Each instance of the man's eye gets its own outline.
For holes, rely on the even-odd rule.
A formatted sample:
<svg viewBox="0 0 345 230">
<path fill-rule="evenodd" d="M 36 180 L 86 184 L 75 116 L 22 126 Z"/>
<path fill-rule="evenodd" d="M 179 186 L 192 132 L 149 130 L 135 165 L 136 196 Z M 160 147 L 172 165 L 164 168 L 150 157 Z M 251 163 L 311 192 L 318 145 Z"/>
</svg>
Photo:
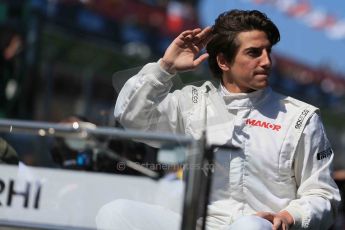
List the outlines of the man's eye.
<svg viewBox="0 0 345 230">
<path fill-rule="evenodd" d="M 253 50 L 251 50 L 247 53 L 251 56 L 254 57 L 259 57 L 261 54 L 261 50 L 255 50 L 257 49 Z"/>
</svg>

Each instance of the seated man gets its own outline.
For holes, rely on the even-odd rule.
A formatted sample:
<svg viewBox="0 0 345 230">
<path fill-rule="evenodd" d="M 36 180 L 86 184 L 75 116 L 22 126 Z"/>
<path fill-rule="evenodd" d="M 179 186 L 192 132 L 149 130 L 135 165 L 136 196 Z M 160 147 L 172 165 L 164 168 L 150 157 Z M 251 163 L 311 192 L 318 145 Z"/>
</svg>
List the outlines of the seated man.
<svg viewBox="0 0 345 230">
<path fill-rule="evenodd" d="M 227 229 L 248 228 L 242 224 L 253 223 L 253 229 L 328 229 L 334 221 L 340 199 L 338 189 L 331 176 L 331 168 L 333 157 L 333 152 L 324 130 L 317 108 L 293 98 L 276 93 L 269 87 L 268 80 L 272 66 L 271 53 L 272 48 L 280 39 L 279 30 L 266 15 L 258 11 L 233 10 L 220 14 L 212 27 L 184 31 L 172 42 L 161 59 L 156 63 L 147 64 L 138 74 L 129 79 L 119 94 L 115 110 L 115 116 L 124 127 L 152 131 L 159 131 L 186 134 L 198 139 L 206 129 L 208 144 L 231 144 L 241 150 L 228 155 L 229 171 L 228 189 L 224 197 L 211 203 L 208 210 L 207 225 L 208 229 Z M 208 58 L 211 73 L 220 81 L 219 88 L 214 87 L 209 81 L 200 87 L 190 86 L 168 93 L 172 85 L 171 80 L 176 73 L 195 69 Z M 146 212 L 153 214 L 145 216 L 148 223 L 153 219 L 158 222 L 163 221 L 152 212 Z M 131 222 L 132 226 L 142 229 L 148 229 L 142 225 L 138 226 Z M 205 46 L 208 53 L 198 55 Z"/>
</svg>

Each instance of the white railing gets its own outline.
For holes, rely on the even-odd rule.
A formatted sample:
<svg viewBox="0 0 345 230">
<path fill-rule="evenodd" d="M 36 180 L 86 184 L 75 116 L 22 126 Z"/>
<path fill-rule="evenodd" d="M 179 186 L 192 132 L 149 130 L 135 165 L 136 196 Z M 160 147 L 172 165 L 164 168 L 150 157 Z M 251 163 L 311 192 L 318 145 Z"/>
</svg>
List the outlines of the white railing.
<svg viewBox="0 0 345 230">
<path fill-rule="evenodd" d="M 41 122 L 1 119 L 0 124 L 0 132 L 10 135 L 21 134 L 70 138 L 78 138 L 86 141 L 95 140 L 97 147 L 105 148 L 114 159 L 126 162 L 127 167 L 131 167 L 147 177 L 85 172 L 27 166 L 22 163 L 18 166 L 0 165 L 0 225 L 50 229 L 92 229 L 96 227 L 93 219 L 101 206 L 117 197 L 126 198 L 134 198 L 139 201 L 148 202 L 148 197 L 161 188 L 162 184 L 156 172 L 136 163 L 117 155 L 98 141 L 96 137 L 104 137 L 125 140 L 151 141 L 174 144 L 187 147 L 187 158 L 186 165 L 197 165 L 201 167 L 187 167 L 187 172 L 184 176 L 184 182 L 181 181 L 183 191 L 180 214 L 182 215 L 181 230 L 196 229 L 196 222 L 201 213 L 197 211 L 200 206 L 200 199 L 207 195 L 204 187 L 202 165 L 205 164 L 205 140 L 195 140 L 190 137 L 165 133 L 150 133 L 139 131 L 105 127 L 88 126 L 81 123 L 64 124 Z M 138 198 L 137 192 L 139 183 L 143 196 Z M 63 191 L 70 189 L 67 196 L 60 195 Z M 164 184 L 166 192 L 174 188 L 169 189 L 170 184 Z M 85 203 L 78 207 L 77 203 Z M 169 194 L 165 194 L 168 200 Z M 78 212 L 84 217 L 78 216 Z"/>
</svg>

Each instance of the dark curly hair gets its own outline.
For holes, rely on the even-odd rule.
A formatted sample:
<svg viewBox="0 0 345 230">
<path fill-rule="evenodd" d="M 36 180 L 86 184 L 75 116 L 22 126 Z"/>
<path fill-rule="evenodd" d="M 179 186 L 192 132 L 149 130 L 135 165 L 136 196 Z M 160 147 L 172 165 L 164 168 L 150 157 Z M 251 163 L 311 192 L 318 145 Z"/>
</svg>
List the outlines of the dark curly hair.
<svg viewBox="0 0 345 230">
<path fill-rule="evenodd" d="M 217 61 L 217 56 L 219 53 L 223 53 L 225 57 L 229 62 L 233 62 L 238 50 L 240 45 L 236 38 L 239 33 L 249 31 L 255 30 L 259 30 L 265 32 L 272 46 L 279 42 L 280 38 L 280 34 L 278 29 L 274 23 L 263 13 L 259 11 L 255 10 L 248 11 L 244 10 L 232 10 L 223 13 L 219 15 L 214 24 L 212 28 L 214 36 L 211 40 L 207 45 L 206 49 L 209 55 L 209 59 L 208 61 L 210 69 L 216 79 L 221 79 L 222 75 L 222 71 L 219 67 Z"/>
</svg>

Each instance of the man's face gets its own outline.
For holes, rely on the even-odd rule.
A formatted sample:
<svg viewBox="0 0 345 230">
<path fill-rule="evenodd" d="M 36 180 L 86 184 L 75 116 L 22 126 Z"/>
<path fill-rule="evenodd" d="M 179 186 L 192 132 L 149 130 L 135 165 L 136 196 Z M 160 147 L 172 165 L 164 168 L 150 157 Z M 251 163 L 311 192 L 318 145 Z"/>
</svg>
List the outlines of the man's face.
<svg viewBox="0 0 345 230">
<path fill-rule="evenodd" d="M 254 31 L 242 32 L 237 35 L 237 41 L 239 45 L 238 51 L 232 63 L 227 63 L 227 69 L 223 71 L 223 82 L 225 87 L 232 92 L 239 93 L 248 93 L 268 86 L 268 78 L 271 68 L 271 59 L 270 55 L 271 49 L 271 45 L 264 31 L 252 30 Z"/>
</svg>

